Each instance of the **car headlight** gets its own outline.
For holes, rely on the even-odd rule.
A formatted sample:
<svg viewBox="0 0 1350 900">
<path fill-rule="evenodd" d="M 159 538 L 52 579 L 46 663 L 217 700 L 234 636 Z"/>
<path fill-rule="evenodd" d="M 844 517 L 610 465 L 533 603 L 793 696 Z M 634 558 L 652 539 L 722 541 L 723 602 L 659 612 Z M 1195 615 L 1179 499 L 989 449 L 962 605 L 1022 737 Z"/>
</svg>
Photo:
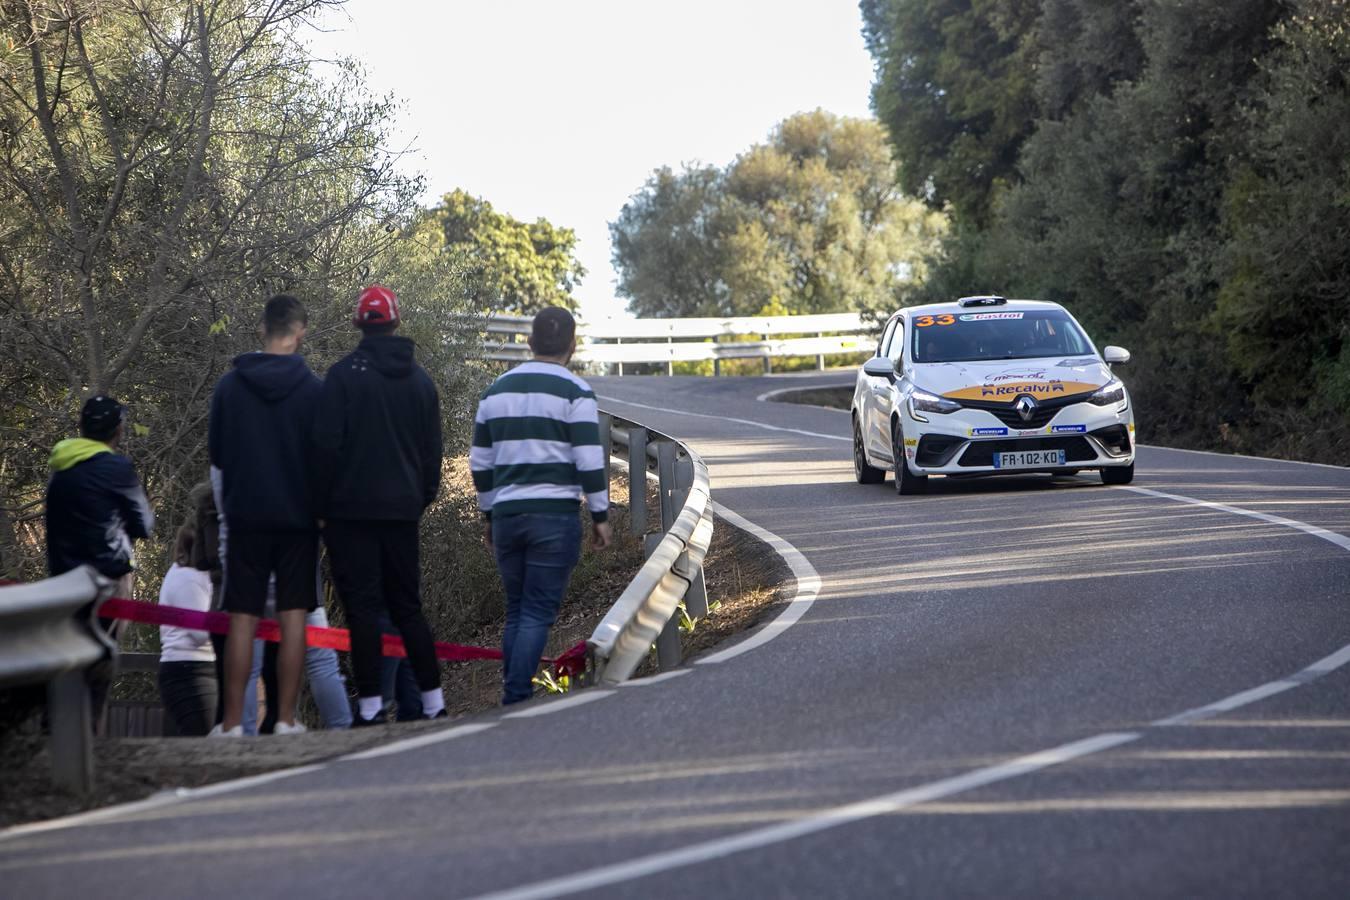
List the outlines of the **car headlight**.
<svg viewBox="0 0 1350 900">
<path fill-rule="evenodd" d="M 958 411 L 962 408 L 959 403 L 916 388 L 911 392 L 909 400 L 911 413 L 927 412 L 941 414 L 947 414 Z"/>
<path fill-rule="evenodd" d="M 1095 392 L 1088 398 L 1088 402 L 1100 406 L 1108 406 L 1124 402 L 1126 398 L 1125 386 L 1118 379 L 1114 379 Z"/>
</svg>

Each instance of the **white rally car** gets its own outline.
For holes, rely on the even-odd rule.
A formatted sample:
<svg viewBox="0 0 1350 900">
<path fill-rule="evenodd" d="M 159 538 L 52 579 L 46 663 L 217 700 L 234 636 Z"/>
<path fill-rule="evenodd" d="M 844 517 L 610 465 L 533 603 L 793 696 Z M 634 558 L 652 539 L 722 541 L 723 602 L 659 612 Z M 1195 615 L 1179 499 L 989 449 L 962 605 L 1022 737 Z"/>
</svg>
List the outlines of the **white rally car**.
<svg viewBox="0 0 1350 900">
<path fill-rule="evenodd" d="M 878 483 L 893 469 L 898 494 L 922 492 L 930 475 L 958 476 L 1026 472 L 1071 474 L 1083 469 L 1098 469 L 1105 484 L 1127 484 L 1133 479 L 1135 421 L 1129 393 L 1109 367 L 1127 362 L 1131 354 L 1122 348 L 1107 346 L 1101 355 L 1078 323 L 1061 305 L 980 295 L 953 302 L 901 309 L 888 320 L 876 353 L 860 370 L 852 403 L 854 469 L 858 483 Z"/>
</svg>

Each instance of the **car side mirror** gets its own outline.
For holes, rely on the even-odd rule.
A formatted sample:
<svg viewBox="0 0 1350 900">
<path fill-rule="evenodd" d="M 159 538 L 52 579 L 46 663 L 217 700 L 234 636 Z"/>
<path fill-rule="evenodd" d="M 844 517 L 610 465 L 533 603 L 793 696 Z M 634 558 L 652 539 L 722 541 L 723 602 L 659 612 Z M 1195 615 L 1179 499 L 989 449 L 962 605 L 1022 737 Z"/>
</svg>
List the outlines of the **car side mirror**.
<svg viewBox="0 0 1350 900">
<path fill-rule="evenodd" d="M 896 372 L 895 365 L 889 358 L 883 357 L 873 357 L 865 362 L 863 366 L 863 370 L 866 375 L 874 377 L 881 377 L 894 380 Z"/>
<path fill-rule="evenodd" d="M 1103 355 L 1105 361 L 1108 365 L 1123 364 L 1127 363 L 1131 360 L 1131 355 L 1129 351 L 1123 348 L 1116 346 L 1108 346 L 1104 348 Z"/>
</svg>

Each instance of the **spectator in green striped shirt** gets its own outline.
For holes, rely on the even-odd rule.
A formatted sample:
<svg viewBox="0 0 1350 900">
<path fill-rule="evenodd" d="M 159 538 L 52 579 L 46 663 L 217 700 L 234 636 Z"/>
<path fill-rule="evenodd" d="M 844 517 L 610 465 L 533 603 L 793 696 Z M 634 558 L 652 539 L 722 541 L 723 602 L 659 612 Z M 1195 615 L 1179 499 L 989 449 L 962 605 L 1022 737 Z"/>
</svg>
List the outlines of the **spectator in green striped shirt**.
<svg viewBox="0 0 1350 900">
<path fill-rule="evenodd" d="M 578 506 L 583 499 L 591 517 L 593 546 L 601 551 L 611 544 L 606 477 L 595 396 L 588 384 L 566 368 L 575 350 L 576 321 L 566 309 L 548 306 L 534 317 L 529 343 L 534 357 L 498 378 L 485 392 L 477 410 L 470 463 L 485 523 L 485 543 L 495 554 L 506 595 L 506 619 L 503 640 L 503 705 L 530 699 L 533 680 L 580 551 L 582 529 Z"/>
</svg>

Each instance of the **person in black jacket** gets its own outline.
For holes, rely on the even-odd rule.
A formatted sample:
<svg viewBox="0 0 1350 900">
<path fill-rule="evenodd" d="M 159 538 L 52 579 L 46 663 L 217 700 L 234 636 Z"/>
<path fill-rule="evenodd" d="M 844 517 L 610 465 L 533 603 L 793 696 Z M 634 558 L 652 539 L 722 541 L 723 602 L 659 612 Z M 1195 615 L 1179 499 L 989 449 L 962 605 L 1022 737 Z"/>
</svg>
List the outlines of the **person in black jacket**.
<svg viewBox="0 0 1350 900">
<path fill-rule="evenodd" d="M 306 615 L 317 606 L 318 531 L 311 474 L 309 438 L 322 383 L 297 352 L 306 333 L 307 313 L 297 298 L 278 294 L 267 301 L 262 326 L 263 352 L 241 354 L 215 387 L 209 419 L 209 452 L 221 528 L 222 606 L 230 615 L 230 631 L 226 642 L 224 712 L 213 736 L 241 736 L 243 701 L 251 666 L 254 636 L 267 599 L 269 581 L 275 576 L 277 608 L 282 637 L 278 660 L 277 735 L 305 731 L 294 719 L 304 662 Z"/>
<path fill-rule="evenodd" d="M 381 686 L 382 652 L 381 610 L 386 610 L 403 639 L 421 691 L 423 715 L 432 719 L 445 713 L 433 637 L 423 614 L 420 599 L 419 520 L 439 492 L 443 444 L 438 395 L 430 376 L 414 361 L 414 342 L 393 333 L 401 322 L 396 294 L 375 284 L 361 292 L 354 323 L 364 334 L 356 350 L 331 367 L 325 378 L 314 433 L 319 502 L 334 577 L 351 632 L 352 662 L 358 690 L 358 712 L 353 725 L 367 725 L 384 721 Z"/>
<path fill-rule="evenodd" d="M 148 538 L 154 527 L 154 514 L 129 458 L 116 452 L 123 436 L 127 409 L 111 396 L 97 395 L 86 401 L 80 416 L 81 438 L 63 440 L 54 446 L 49 462 L 52 473 L 46 492 L 45 515 L 48 568 L 53 577 L 87 564 L 116 583 L 114 595 L 131 598 L 134 566 L 133 541 Z M 92 665 L 85 675 L 91 693 L 91 710 L 95 723 L 99 723 L 113 672 L 110 657 Z M 114 620 L 100 617 L 99 624 L 116 642 L 117 634 Z"/>
<path fill-rule="evenodd" d="M 118 595 L 130 596 L 130 576 L 134 569 L 133 541 L 147 538 L 154 527 L 154 514 L 129 458 L 116 452 L 123 435 L 125 408 L 112 397 L 101 395 L 90 398 L 83 406 L 80 423 L 81 438 L 63 440 L 54 446 L 49 462 L 52 474 L 46 493 L 46 531 L 49 574 L 56 576 L 87 563 L 104 575 L 119 582 Z"/>
</svg>

